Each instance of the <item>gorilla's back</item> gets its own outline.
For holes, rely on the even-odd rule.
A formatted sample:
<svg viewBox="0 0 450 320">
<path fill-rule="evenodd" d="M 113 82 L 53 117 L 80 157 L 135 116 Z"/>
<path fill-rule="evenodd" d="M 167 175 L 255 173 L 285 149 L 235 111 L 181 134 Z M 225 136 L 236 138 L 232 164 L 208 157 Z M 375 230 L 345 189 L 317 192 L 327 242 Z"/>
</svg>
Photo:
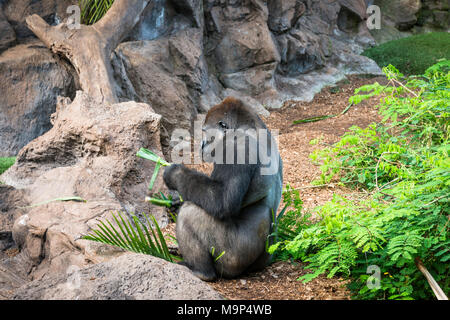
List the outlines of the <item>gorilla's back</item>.
<svg viewBox="0 0 450 320">
<path fill-rule="evenodd" d="M 247 206 L 255 203 L 261 201 L 261 204 L 273 209 L 274 213 L 276 213 L 281 200 L 282 191 L 283 183 L 283 166 L 282 162 L 281 157 L 279 157 L 278 166 L 278 170 L 275 174 L 269 175 L 264 175 L 260 173 L 262 168 L 258 168 L 255 173 L 250 184 L 243 201 L 243 208 Z"/>
</svg>

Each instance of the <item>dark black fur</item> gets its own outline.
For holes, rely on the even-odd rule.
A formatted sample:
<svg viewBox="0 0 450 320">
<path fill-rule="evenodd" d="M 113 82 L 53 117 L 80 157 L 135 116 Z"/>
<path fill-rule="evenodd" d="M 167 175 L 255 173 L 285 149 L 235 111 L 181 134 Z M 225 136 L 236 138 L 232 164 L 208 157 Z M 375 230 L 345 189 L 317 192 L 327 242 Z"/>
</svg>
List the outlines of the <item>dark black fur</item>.
<svg viewBox="0 0 450 320">
<path fill-rule="evenodd" d="M 277 173 L 270 175 L 261 175 L 262 165 L 258 159 L 256 164 L 215 164 L 211 177 L 177 164 L 172 165 L 164 171 L 164 180 L 169 189 L 176 190 L 180 193 L 184 201 L 177 218 L 177 239 L 184 262 L 200 279 L 211 281 L 219 276 L 228 277 L 235 277 L 244 272 L 263 268 L 270 261 L 270 255 L 264 250 L 272 228 L 272 216 L 276 214 L 281 197 L 282 179 L 282 165 L 277 148 L 273 157 L 279 161 Z M 230 129 L 266 128 L 259 117 L 239 100 L 228 98 L 210 110 L 205 121 L 204 128 L 212 128 L 225 130 Z M 211 141 L 204 141 L 203 148 L 207 148 Z M 216 262 L 215 259 L 221 252 L 226 252 Z"/>
</svg>

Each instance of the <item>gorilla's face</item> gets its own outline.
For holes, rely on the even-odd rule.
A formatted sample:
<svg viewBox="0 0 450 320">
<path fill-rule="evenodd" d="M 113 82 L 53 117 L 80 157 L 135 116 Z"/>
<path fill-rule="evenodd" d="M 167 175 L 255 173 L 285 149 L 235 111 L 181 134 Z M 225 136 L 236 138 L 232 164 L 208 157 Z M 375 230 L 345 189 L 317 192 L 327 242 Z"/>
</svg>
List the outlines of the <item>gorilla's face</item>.
<svg viewBox="0 0 450 320">
<path fill-rule="evenodd" d="M 234 145 L 241 146 L 243 140 L 236 139 L 236 137 L 244 137 L 246 130 L 255 128 L 254 116 L 244 106 L 240 100 L 229 97 L 220 104 L 213 107 L 209 110 L 202 128 L 203 134 L 201 149 L 203 160 L 207 162 L 215 162 L 216 159 L 223 159 L 219 161 L 225 161 L 224 157 L 226 157 L 228 148 L 234 149 Z M 233 151 L 231 151 L 230 157 L 233 158 Z"/>
<path fill-rule="evenodd" d="M 227 123 L 224 118 L 224 120 L 215 121 L 211 123 L 211 121 L 205 122 L 202 128 L 202 134 L 201 153 L 204 161 L 209 162 L 214 162 L 214 158 L 216 155 L 216 148 L 222 144 L 220 144 L 223 140 L 229 127 Z"/>
</svg>

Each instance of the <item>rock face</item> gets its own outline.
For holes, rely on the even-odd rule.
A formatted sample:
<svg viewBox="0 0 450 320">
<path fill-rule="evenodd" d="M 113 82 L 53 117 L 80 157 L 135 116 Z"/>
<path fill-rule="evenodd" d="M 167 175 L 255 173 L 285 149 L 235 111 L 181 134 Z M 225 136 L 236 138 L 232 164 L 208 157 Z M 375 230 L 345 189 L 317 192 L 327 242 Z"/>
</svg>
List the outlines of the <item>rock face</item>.
<svg viewBox="0 0 450 320">
<path fill-rule="evenodd" d="M 52 274 L 65 273 L 67 268 L 72 265 L 82 267 L 94 262 L 101 262 L 120 252 L 111 247 L 84 240 L 77 240 L 80 236 L 88 233 L 90 229 L 96 226 L 99 220 L 110 219 L 111 212 L 124 211 L 137 214 L 153 214 L 163 227 L 167 222 L 167 217 L 161 208 L 151 206 L 143 201 L 154 167 L 154 163 L 134 156 L 139 148 L 145 147 L 162 156 L 159 133 L 161 116 L 154 113 L 149 105 L 133 102 L 129 102 L 112 105 L 103 105 L 95 104 L 83 93 L 79 91 L 74 101 L 63 99 L 59 101 L 56 113 L 52 116 L 53 128 L 45 134 L 31 142 L 19 152 L 16 163 L 0 178 L 8 185 L 21 190 L 29 205 L 14 222 L 11 233 L 15 243 L 31 263 L 30 275 L 33 279 Z M 87 202 L 58 202 L 42 203 L 53 199 L 74 196 L 80 197 Z M 164 190 L 162 178 L 158 177 L 154 190 Z M 14 210 L 18 207 L 6 209 Z"/>
<path fill-rule="evenodd" d="M 421 0 L 422 4 L 421 9 L 418 14 L 417 25 L 423 27 L 429 26 L 433 28 L 443 29 L 449 31 L 450 25 L 450 2 L 443 0 Z"/>
<path fill-rule="evenodd" d="M 220 1 L 205 1 L 205 23 L 207 34 L 205 42 L 208 64 L 211 68 L 210 73 L 217 77 L 221 85 L 221 97 L 231 89 L 243 96 L 248 95 L 265 106 L 272 108 L 281 107 L 283 101 L 288 99 L 307 100 L 311 98 L 311 90 L 317 91 L 315 87 L 320 88 L 330 82 L 323 82 L 316 86 L 322 79 L 337 80 L 352 72 L 347 68 L 347 64 L 356 64 L 363 73 L 380 72 L 376 65 L 368 59 L 352 59 L 366 46 L 373 42 L 369 33 L 364 27 L 365 11 L 366 6 L 364 1 L 311 1 L 291 0 L 267 1 L 267 6 L 261 1 Z M 343 10 L 351 12 L 353 20 L 338 21 Z M 311 72 L 320 73 L 326 77 L 316 77 L 316 84 L 309 81 Z M 354 23 L 357 28 L 350 28 Z"/>
<path fill-rule="evenodd" d="M 130 38 L 137 41 L 123 43 L 115 52 L 124 67 L 126 80 L 133 88 L 127 92 L 135 92 L 138 100 L 150 103 L 162 117 L 164 147 L 175 125 L 184 128 L 188 128 L 198 112 L 204 112 L 231 93 L 257 104 L 258 113 L 268 114 L 264 107 L 277 108 L 287 99 L 310 100 L 315 92 L 324 86 L 342 78 L 346 75 L 359 72 L 380 74 L 381 70 L 369 59 L 358 56 L 363 49 L 374 42 L 365 26 L 366 6 L 365 1 L 319 1 L 287 0 L 266 2 L 258 0 L 232 1 L 190 1 L 158 0 L 148 7 L 140 24 Z M 124 73 L 120 71 L 116 78 L 124 78 Z M 136 98 L 126 93 L 125 98 Z"/>
<path fill-rule="evenodd" d="M 269 98 L 260 100 L 263 104 L 278 108 L 286 99 L 303 100 L 311 100 L 315 94 L 325 86 L 333 83 L 343 78 L 348 74 L 359 73 L 379 74 L 381 71 L 374 62 L 359 55 L 364 48 L 374 43 L 365 24 L 365 1 L 304 1 L 302 6 L 294 5 L 294 1 L 277 1 L 277 6 L 269 6 L 269 27 L 271 17 L 277 17 L 281 11 L 275 11 L 272 15 L 271 10 L 276 10 L 278 6 L 290 3 L 287 7 L 291 8 L 288 17 L 294 16 L 294 23 L 284 23 L 283 28 L 273 30 L 281 58 L 276 70 L 274 78 L 277 95 Z"/>
<path fill-rule="evenodd" d="M 37 41 L 16 46 L 0 54 L 0 157 L 13 156 L 30 141 L 46 132 L 51 128 L 50 115 L 55 111 L 57 95 L 74 97 L 75 85 L 69 66 L 51 53 L 47 48 Z"/>
<path fill-rule="evenodd" d="M 176 128 L 189 129 L 197 114 L 197 107 L 200 95 L 206 90 L 208 78 L 206 62 L 203 55 L 203 46 L 201 30 L 190 28 L 181 31 L 170 37 L 149 41 L 124 42 L 116 50 L 117 56 L 121 59 L 126 71 L 126 75 L 135 90 L 138 100 L 148 102 L 157 113 L 162 115 L 162 135 L 163 141 L 167 146 L 170 133 Z"/>
<path fill-rule="evenodd" d="M 0 237 L 0 251 L 5 249 L 9 247 L 7 242 L 2 243 L 2 241 L 8 241 L 9 236 L 6 235 L 6 233 L 11 231 L 15 220 L 21 216 L 25 211 L 16 208 L 22 207 L 27 205 L 27 202 L 25 194 L 22 190 L 17 190 L 10 186 L 0 184 L 0 233 L 3 232 L 4 234 L 3 238 Z"/>
<path fill-rule="evenodd" d="M 14 44 L 16 40 L 16 36 L 14 31 L 13 29 L 7 20 L 0 6 L 0 53 L 7 49 Z"/>
<path fill-rule="evenodd" d="M 217 300 L 223 298 L 210 287 L 192 274 L 188 268 L 146 255 L 127 253 L 116 259 L 80 270 L 72 267 L 66 274 L 32 282 L 20 288 L 12 298 L 19 300 L 50 300 L 54 299 L 69 300 L 164 300 L 172 299 L 181 300 Z"/>
</svg>

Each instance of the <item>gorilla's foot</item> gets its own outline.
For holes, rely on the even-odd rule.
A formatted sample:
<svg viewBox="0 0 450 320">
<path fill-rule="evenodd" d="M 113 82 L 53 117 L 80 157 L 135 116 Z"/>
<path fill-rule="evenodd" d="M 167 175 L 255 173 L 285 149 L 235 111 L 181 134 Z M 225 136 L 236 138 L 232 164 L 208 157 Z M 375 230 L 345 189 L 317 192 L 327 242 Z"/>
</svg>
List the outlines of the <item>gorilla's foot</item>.
<svg viewBox="0 0 450 320">
<path fill-rule="evenodd" d="M 211 272 L 206 273 L 202 271 L 196 270 L 191 269 L 191 270 L 195 276 L 196 276 L 202 280 L 208 282 L 214 281 L 218 278 L 217 277 L 215 272 L 211 273 Z"/>
<path fill-rule="evenodd" d="M 193 274 L 199 278 L 204 281 L 210 282 L 216 280 L 217 278 L 216 272 L 212 266 L 203 270 L 199 270 L 199 269 L 193 267 L 185 261 L 179 261 L 181 262 L 177 262 L 177 264 L 185 266 L 189 268 Z"/>
</svg>

